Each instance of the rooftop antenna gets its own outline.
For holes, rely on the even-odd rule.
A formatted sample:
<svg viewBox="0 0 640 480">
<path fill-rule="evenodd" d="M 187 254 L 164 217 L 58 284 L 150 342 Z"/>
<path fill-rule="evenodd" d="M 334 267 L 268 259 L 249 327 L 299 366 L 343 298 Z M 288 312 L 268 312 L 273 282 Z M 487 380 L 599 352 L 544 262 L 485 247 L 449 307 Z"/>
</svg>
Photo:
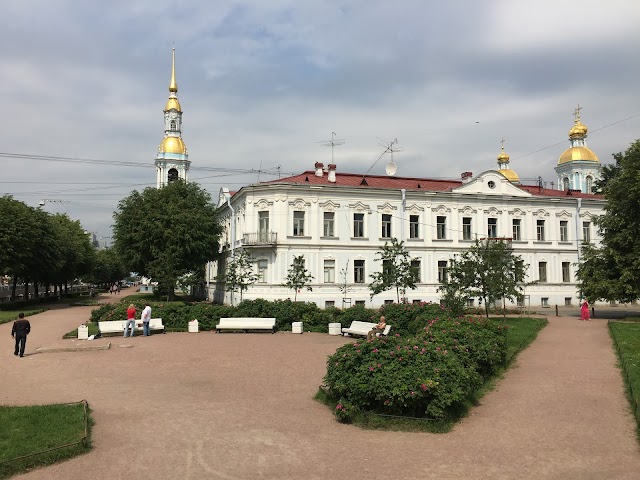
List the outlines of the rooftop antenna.
<svg viewBox="0 0 640 480">
<path fill-rule="evenodd" d="M 391 153 L 391 161 L 387 165 L 385 169 L 387 175 L 391 176 L 395 174 L 397 170 L 397 165 L 393 161 L 393 153 L 401 151 L 393 146 L 398 144 L 398 140 L 397 138 L 392 141 L 388 143 L 383 143 L 381 144 L 385 149 L 380 155 L 374 163 L 367 171 L 363 176 L 363 180 L 366 175 L 370 172 L 381 158 L 387 153 Z"/>
<path fill-rule="evenodd" d="M 336 133 L 332 131 L 331 134 L 331 140 L 321 142 L 323 146 L 331 147 L 331 163 L 334 164 L 334 147 L 337 146 L 342 145 L 347 141 L 344 139 L 337 139 L 335 138 L 337 134 Z"/>
</svg>

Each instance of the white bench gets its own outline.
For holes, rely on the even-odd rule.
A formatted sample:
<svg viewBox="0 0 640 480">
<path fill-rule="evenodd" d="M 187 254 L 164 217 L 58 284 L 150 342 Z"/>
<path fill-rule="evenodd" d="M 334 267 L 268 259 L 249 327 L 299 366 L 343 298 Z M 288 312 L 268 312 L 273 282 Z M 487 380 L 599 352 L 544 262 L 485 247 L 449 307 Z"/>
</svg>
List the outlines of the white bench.
<svg viewBox="0 0 640 480">
<path fill-rule="evenodd" d="M 241 330 L 245 332 L 249 330 L 269 330 L 274 334 L 276 330 L 276 318 L 246 318 L 238 317 L 236 318 L 220 318 L 219 324 L 216 327 L 216 332 L 218 333 L 223 330 Z"/>
<path fill-rule="evenodd" d="M 349 328 L 342 328 L 343 334 L 366 336 L 372 329 L 376 327 L 377 323 L 364 322 L 358 321 L 353 321 Z M 377 337 L 383 336 L 387 336 L 391 329 L 391 325 L 387 325 L 385 329 L 382 333 L 377 333 Z"/>
<path fill-rule="evenodd" d="M 98 328 L 102 334 L 107 333 L 119 333 L 123 334 L 126 326 L 127 320 L 120 320 L 116 321 L 106 321 L 98 322 Z M 149 324 L 150 330 L 160 330 L 165 334 L 165 328 L 163 324 L 161 318 L 151 318 Z M 143 331 L 142 325 L 142 321 L 139 319 L 135 319 L 135 330 L 139 331 Z"/>
</svg>

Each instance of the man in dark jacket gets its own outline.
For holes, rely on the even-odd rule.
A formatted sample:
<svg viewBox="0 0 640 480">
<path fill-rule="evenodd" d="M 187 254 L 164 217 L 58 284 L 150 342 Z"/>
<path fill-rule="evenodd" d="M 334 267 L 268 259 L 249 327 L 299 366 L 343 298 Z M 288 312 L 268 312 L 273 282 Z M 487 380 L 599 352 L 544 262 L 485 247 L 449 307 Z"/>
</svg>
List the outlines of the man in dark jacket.
<svg viewBox="0 0 640 480">
<path fill-rule="evenodd" d="M 14 322 L 11 334 L 13 339 L 15 337 L 15 348 L 14 355 L 22 357 L 24 356 L 24 354 L 26 343 L 26 338 L 30 331 L 30 325 L 29 321 L 24 318 L 24 313 L 20 312 L 18 320 Z"/>
</svg>

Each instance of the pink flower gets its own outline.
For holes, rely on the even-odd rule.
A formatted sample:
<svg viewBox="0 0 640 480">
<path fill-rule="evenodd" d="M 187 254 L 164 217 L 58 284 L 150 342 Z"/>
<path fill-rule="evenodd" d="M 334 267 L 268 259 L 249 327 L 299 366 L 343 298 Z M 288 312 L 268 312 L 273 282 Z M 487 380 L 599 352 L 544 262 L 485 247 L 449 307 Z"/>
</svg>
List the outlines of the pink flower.
<svg viewBox="0 0 640 480">
<path fill-rule="evenodd" d="M 421 389 L 424 391 L 428 390 L 427 389 L 427 385 L 423 383 L 421 385 Z"/>
<path fill-rule="evenodd" d="M 410 391 L 412 392 L 410 393 L 412 396 L 416 394 L 415 393 L 414 391 Z"/>
<path fill-rule="evenodd" d="M 369 367 L 369 371 L 374 371 L 374 367 L 370 366 L 372 367 Z"/>
<path fill-rule="evenodd" d="M 382 365 L 379 363 L 377 365 L 378 368 L 381 368 Z"/>
<path fill-rule="evenodd" d="M 373 353 L 378 353 L 379 351 L 376 347 L 374 350 L 373 348 Z"/>
<path fill-rule="evenodd" d="M 342 410 L 343 408 L 342 404 L 337 404 L 336 409 L 337 410 Z"/>
</svg>

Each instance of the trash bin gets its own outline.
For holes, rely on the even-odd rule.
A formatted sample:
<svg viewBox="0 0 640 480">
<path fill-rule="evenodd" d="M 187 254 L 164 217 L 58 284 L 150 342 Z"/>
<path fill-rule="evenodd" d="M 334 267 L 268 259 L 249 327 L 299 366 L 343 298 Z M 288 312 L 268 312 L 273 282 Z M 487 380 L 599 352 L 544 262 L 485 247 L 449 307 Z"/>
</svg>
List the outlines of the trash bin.
<svg viewBox="0 0 640 480">
<path fill-rule="evenodd" d="M 303 322 L 293 322 L 292 325 L 292 333 L 302 334 L 303 332 Z"/>
<path fill-rule="evenodd" d="M 88 339 L 88 326 L 86 325 L 82 325 L 78 327 L 78 339 L 82 339 L 84 340 Z"/>
<path fill-rule="evenodd" d="M 197 319 L 195 319 L 189 322 L 188 323 L 188 332 L 193 333 L 198 333 L 199 329 L 199 323 Z"/>
<path fill-rule="evenodd" d="M 329 335 L 341 335 L 341 323 L 329 323 L 328 326 L 329 331 Z"/>
</svg>

